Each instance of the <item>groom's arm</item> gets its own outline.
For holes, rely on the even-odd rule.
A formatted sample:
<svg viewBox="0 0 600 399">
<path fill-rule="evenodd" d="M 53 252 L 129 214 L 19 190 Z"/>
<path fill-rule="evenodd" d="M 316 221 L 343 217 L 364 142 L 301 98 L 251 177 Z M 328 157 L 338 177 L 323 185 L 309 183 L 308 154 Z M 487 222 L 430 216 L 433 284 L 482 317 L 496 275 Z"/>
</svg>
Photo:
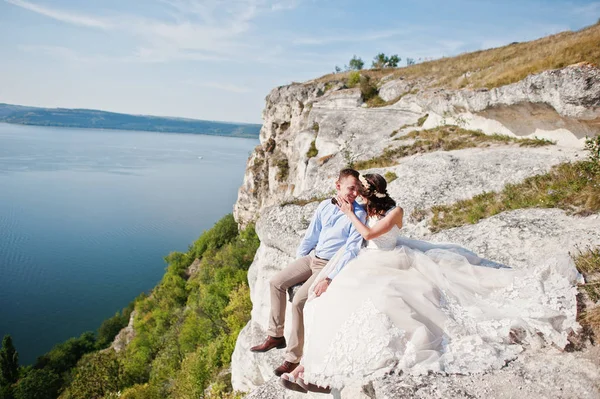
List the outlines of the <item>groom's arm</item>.
<svg viewBox="0 0 600 399">
<path fill-rule="evenodd" d="M 360 233 L 351 225 L 350 232 L 349 236 L 346 242 L 345 247 L 344 253 L 332 272 L 328 276 L 329 280 L 333 280 L 349 261 L 358 255 L 359 250 L 360 251 L 363 239 Z M 356 215 L 363 224 L 365 223 L 366 219 L 366 212 L 362 211 L 360 212 L 356 212 Z"/>
<path fill-rule="evenodd" d="M 298 247 L 296 257 L 298 259 L 307 255 L 316 247 L 318 241 L 322 226 L 321 219 L 321 213 L 324 207 L 328 203 L 324 200 L 318 207 L 311 221 L 303 239 Z"/>
<path fill-rule="evenodd" d="M 359 232 L 351 225 L 350 228 L 350 233 L 345 245 L 344 253 L 341 258 L 335 266 L 334 270 L 329 274 L 327 278 L 317 283 L 314 289 L 315 295 L 318 297 L 326 291 L 332 279 L 342 270 L 346 263 L 355 257 L 360 250 L 363 239 Z M 355 211 L 356 215 L 363 224 L 366 220 L 366 212 L 361 208 Z"/>
</svg>

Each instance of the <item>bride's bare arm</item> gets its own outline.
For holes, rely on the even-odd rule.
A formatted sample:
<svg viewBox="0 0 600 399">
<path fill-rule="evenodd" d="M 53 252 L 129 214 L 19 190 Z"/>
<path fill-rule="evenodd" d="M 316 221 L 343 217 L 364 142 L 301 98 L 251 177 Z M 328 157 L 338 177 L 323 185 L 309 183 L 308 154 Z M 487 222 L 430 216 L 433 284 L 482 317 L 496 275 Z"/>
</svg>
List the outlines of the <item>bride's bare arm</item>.
<svg viewBox="0 0 600 399">
<path fill-rule="evenodd" d="M 356 229 L 366 241 L 380 236 L 392 229 L 393 225 L 397 225 L 400 229 L 402 226 L 403 212 L 402 208 L 398 207 L 395 208 L 387 214 L 384 218 L 380 220 L 371 228 L 362 223 L 358 217 L 354 213 L 352 204 L 351 204 L 342 198 L 338 198 L 338 206 L 349 218 Z"/>
</svg>

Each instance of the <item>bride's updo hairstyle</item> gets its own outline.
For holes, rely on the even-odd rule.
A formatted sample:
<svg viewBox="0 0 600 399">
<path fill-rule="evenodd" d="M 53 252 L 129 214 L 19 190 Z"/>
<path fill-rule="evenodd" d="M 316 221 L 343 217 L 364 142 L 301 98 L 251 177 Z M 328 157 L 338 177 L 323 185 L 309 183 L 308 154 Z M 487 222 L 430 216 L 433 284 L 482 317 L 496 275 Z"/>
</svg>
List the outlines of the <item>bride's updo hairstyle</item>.
<svg viewBox="0 0 600 399">
<path fill-rule="evenodd" d="M 391 209 L 396 206 L 396 202 L 391 198 L 387 192 L 387 183 L 384 177 L 378 174 L 366 174 L 359 177 L 362 187 L 360 195 L 367 200 L 366 208 L 368 216 L 383 216 Z"/>
</svg>

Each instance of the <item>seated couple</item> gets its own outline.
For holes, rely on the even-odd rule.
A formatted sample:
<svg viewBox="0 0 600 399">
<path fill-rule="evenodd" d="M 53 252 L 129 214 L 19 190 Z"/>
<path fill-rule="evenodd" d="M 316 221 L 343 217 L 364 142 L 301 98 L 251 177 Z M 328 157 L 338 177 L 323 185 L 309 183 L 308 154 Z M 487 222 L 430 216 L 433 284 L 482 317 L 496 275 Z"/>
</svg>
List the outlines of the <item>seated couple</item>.
<svg viewBox="0 0 600 399">
<path fill-rule="evenodd" d="M 499 368 L 522 351 L 522 345 L 542 340 L 563 348 L 567 343 L 567 335 L 578 326 L 575 320 L 575 285 L 578 274 L 568 257 L 550 267 L 546 264 L 527 272 L 505 268 L 483 267 L 484 260 L 460 246 L 405 239 L 399 235 L 404 211 L 388 196 L 386 180 L 378 174 L 361 175 L 353 169 L 343 169 L 336 183 L 337 197 L 320 203 L 297 252 L 298 258 L 271 279 L 271 309 L 267 340 L 250 349 L 255 352 L 265 352 L 274 348 L 287 348 L 284 363 L 274 371 L 286 388 L 300 391 L 329 392 L 331 388 L 341 389 L 349 383 L 364 381 L 394 369 L 414 373 L 439 372 L 464 373 Z M 288 341 L 283 337 L 287 288 L 303 282 L 292 301 L 292 330 Z M 354 201 L 359 195 L 364 199 L 364 208 Z"/>
</svg>

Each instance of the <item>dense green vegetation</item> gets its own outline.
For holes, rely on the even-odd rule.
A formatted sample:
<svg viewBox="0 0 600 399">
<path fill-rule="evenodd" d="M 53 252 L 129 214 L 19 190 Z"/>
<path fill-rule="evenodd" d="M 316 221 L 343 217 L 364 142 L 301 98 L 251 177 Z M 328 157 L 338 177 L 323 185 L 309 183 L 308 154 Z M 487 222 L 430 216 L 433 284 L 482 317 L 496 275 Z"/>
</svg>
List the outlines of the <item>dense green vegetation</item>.
<svg viewBox="0 0 600 399">
<path fill-rule="evenodd" d="M 0 354 L 0 399 L 53 398 L 75 399 L 112 398 L 187 398 L 236 397 L 231 391 L 230 377 L 220 372 L 229 365 L 237 336 L 250 317 L 251 305 L 247 283 L 247 270 L 260 243 L 252 225 L 240 232 L 231 214 L 227 215 L 202 235 L 185 253 L 173 252 L 166 257 L 168 268 L 161 281 L 148 296 L 141 295 L 128 307 L 103 323 L 96 335 L 88 332 L 55 346 L 51 351 L 39 358 L 33 366 L 17 368 L 18 356 L 9 337 L 5 338 Z M 106 349 L 120 329 L 127 324 L 131 311 L 135 311 L 134 322 L 135 336 L 126 348 L 118 353 L 111 349 Z"/>
<path fill-rule="evenodd" d="M 177 118 L 160 117 L 124 114 L 94 110 L 80 109 L 56 109 L 25 107 L 0 103 L 0 122 L 29 125 L 64 127 L 110 129 L 187 133 L 254 138 L 258 138 L 261 125 L 256 124 L 244 124 Z"/>
</svg>

